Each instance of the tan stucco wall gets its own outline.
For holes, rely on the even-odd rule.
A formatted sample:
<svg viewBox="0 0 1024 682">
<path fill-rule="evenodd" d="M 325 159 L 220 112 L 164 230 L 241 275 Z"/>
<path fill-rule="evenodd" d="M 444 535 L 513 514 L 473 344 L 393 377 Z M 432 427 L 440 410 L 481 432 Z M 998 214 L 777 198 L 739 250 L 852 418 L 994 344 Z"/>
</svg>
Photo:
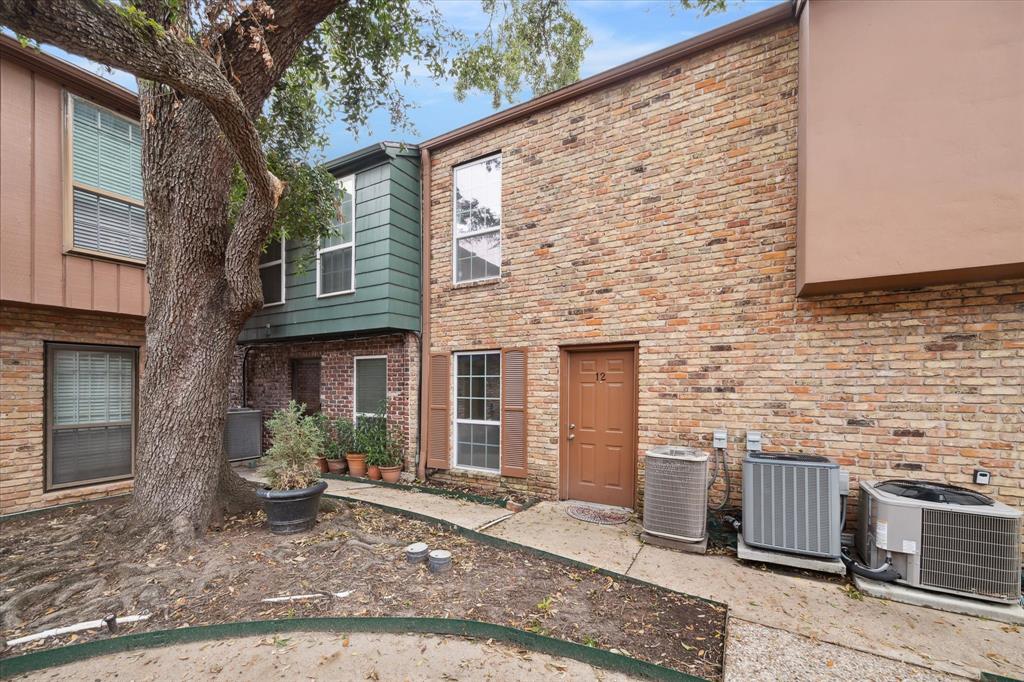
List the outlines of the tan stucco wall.
<svg viewBox="0 0 1024 682">
<path fill-rule="evenodd" d="M 800 24 L 800 175 L 798 288 L 804 294 L 978 280 L 984 277 L 1024 277 L 1024 2 L 933 0 L 895 0 L 888 2 L 854 2 L 843 0 L 812 0 L 805 5 Z"/>
</svg>

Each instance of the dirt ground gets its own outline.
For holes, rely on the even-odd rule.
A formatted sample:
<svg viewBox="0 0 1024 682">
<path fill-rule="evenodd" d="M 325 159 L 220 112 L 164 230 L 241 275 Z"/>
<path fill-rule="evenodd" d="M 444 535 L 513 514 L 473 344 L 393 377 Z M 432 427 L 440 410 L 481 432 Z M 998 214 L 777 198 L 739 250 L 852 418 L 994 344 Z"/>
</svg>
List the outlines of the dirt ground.
<svg viewBox="0 0 1024 682">
<path fill-rule="evenodd" d="M 430 616 L 482 620 L 612 650 L 710 679 L 720 679 L 726 615 L 724 608 L 657 588 L 634 585 L 520 552 L 494 548 L 426 524 L 362 505 L 335 503 L 332 511 L 322 511 L 316 529 L 299 536 L 275 536 L 264 530 L 262 513 L 228 518 L 223 529 L 184 550 L 120 534 L 123 502 L 113 501 L 5 522 L 0 530 L 0 611 L 5 639 L 115 613 L 121 615 L 150 612 L 154 617 L 124 632 L 238 621 L 315 616 Z M 401 548 L 417 540 L 453 552 L 453 568 L 446 574 L 431 574 L 424 565 L 407 564 Z M 11 648 L 3 656 L 109 635 L 93 631 Z M 264 598 L 320 592 L 338 593 L 352 590 L 350 596 L 281 603 L 262 603 Z"/>
<path fill-rule="evenodd" d="M 14 678 L 18 680 L 88 682 L 97 680 L 126 679 L 141 682 L 172 679 L 185 680 L 334 680 L 348 682 L 425 680 L 599 680 L 606 682 L 625 682 L 634 678 L 615 672 L 598 669 L 577 661 L 526 651 L 499 643 L 452 637 L 355 633 L 348 635 L 317 633 L 292 633 L 275 637 L 250 637 L 190 644 L 104 656 Z"/>
</svg>

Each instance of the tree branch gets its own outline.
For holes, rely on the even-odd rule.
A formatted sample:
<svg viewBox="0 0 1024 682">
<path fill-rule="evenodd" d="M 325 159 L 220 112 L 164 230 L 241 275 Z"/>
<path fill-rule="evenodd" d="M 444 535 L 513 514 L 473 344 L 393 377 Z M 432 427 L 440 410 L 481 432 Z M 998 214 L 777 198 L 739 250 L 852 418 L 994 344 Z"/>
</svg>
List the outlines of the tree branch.
<svg viewBox="0 0 1024 682">
<path fill-rule="evenodd" d="M 291 63 L 305 41 L 328 15 L 348 0 L 272 0 L 267 3 L 273 12 L 269 17 L 257 16 L 248 11 L 243 12 L 223 35 L 225 67 L 248 109 L 255 114 L 259 112 L 274 86 Z M 253 31 L 261 35 L 266 52 L 255 47 L 249 37 Z M 265 54 L 269 55 L 271 59 L 268 65 Z"/>
</svg>

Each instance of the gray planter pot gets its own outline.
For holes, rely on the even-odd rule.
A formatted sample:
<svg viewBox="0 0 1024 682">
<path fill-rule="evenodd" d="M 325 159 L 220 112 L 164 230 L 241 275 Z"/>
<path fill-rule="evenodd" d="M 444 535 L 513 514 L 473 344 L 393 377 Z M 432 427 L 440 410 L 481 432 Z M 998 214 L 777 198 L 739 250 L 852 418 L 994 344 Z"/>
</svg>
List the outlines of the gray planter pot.
<svg viewBox="0 0 1024 682">
<path fill-rule="evenodd" d="M 310 530 L 315 525 L 321 496 L 327 487 L 327 482 L 320 481 L 310 487 L 292 490 L 257 489 L 256 494 L 261 500 L 268 519 L 268 525 L 273 534 L 290 534 Z"/>
</svg>

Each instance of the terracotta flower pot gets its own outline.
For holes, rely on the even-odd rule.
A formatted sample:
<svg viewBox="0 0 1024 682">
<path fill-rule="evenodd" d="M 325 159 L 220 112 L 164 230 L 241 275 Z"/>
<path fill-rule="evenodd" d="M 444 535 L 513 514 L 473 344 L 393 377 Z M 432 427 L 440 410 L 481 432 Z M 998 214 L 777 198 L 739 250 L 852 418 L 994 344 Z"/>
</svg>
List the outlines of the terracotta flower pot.
<svg viewBox="0 0 1024 682">
<path fill-rule="evenodd" d="M 382 476 L 380 468 L 376 465 L 368 465 L 368 475 L 371 480 L 381 480 Z"/>
<path fill-rule="evenodd" d="M 346 468 L 346 464 L 345 460 L 339 459 L 328 459 L 327 462 L 328 468 L 330 473 L 339 474 L 343 474 Z"/>
<path fill-rule="evenodd" d="M 401 466 L 384 467 L 380 467 L 380 472 L 384 482 L 392 483 L 396 483 L 399 481 L 401 470 Z"/>
<path fill-rule="evenodd" d="M 365 477 L 366 473 L 365 454 L 359 453 L 348 453 L 346 457 L 349 468 L 350 475 L 357 477 Z"/>
<path fill-rule="evenodd" d="M 321 473 L 327 473 L 329 470 L 328 461 L 326 457 L 318 457 L 316 458 L 318 469 Z"/>
</svg>

